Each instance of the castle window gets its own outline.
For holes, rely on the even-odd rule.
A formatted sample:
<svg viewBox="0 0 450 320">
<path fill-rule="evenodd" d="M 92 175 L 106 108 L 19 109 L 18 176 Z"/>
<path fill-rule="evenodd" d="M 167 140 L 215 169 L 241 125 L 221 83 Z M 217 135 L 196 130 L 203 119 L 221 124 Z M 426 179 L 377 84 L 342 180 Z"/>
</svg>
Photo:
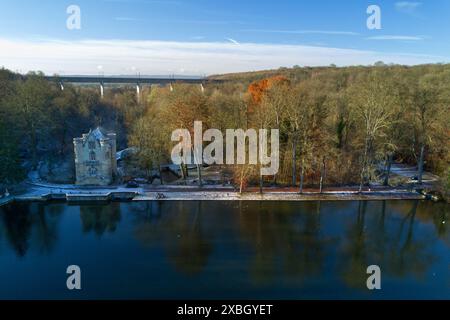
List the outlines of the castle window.
<svg viewBox="0 0 450 320">
<path fill-rule="evenodd" d="M 89 149 L 95 149 L 95 141 L 89 141 L 88 144 Z"/>
<path fill-rule="evenodd" d="M 97 173 L 97 169 L 94 167 L 90 167 L 88 171 L 90 176 L 95 176 Z"/>
<path fill-rule="evenodd" d="M 95 161 L 96 159 L 96 155 L 94 151 L 91 151 L 89 155 L 89 157 L 91 161 Z"/>
</svg>

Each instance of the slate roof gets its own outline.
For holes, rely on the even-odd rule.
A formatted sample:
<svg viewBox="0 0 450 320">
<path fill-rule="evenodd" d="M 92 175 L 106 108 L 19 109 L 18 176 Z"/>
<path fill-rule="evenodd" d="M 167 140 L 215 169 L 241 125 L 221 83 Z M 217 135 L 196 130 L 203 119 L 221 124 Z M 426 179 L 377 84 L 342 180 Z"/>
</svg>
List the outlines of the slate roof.
<svg viewBox="0 0 450 320">
<path fill-rule="evenodd" d="M 109 138 L 103 133 L 103 132 L 100 127 L 97 127 L 96 129 L 90 132 L 90 134 L 94 136 L 96 140 L 104 140 Z"/>
</svg>

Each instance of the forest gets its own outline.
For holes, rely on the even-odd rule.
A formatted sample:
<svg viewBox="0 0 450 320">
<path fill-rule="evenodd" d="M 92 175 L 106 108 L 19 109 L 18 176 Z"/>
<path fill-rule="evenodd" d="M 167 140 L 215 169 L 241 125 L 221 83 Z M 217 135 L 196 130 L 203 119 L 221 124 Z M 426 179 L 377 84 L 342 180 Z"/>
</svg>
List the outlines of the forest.
<svg viewBox="0 0 450 320">
<path fill-rule="evenodd" d="M 51 168 L 57 168 L 62 161 L 73 159 L 72 139 L 98 126 L 117 133 L 119 150 L 129 147 L 136 147 L 135 163 L 147 173 L 170 161 L 170 152 L 174 145 L 170 140 L 171 131 L 178 128 L 193 130 L 194 121 L 202 121 L 204 129 L 216 128 L 224 132 L 228 128 L 280 129 L 280 170 L 275 176 L 260 177 L 258 165 L 235 165 L 222 168 L 241 192 L 248 186 L 294 186 L 301 191 L 304 186 L 333 186 L 356 185 L 361 187 L 373 183 L 390 185 L 389 175 L 390 167 L 394 161 L 419 166 L 417 181 L 421 183 L 422 168 L 441 177 L 440 189 L 445 193 L 450 189 L 450 65 L 440 64 L 414 66 L 388 65 L 378 63 L 372 66 L 338 67 L 298 67 L 246 73 L 210 76 L 223 82 L 207 82 L 203 91 L 199 86 L 176 83 L 171 87 L 145 87 L 138 100 L 134 88 L 108 88 L 104 97 L 100 97 L 98 88 L 68 85 L 62 91 L 58 84 L 46 80 L 41 72 L 33 73 L 23 76 L 0 68 L 0 183 L 7 185 L 19 182 L 44 162 Z M 200 185 L 202 168 L 198 168 Z"/>
</svg>

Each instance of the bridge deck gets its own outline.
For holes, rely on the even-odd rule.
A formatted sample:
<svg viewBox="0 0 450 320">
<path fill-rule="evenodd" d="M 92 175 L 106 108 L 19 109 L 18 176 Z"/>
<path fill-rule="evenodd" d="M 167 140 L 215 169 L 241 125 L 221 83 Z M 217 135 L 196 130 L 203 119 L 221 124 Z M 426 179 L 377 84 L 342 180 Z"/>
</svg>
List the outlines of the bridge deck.
<svg viewBox="0 0 450 320">
<path fill-rule="evenodd" d="M 166 84 L 179 82 L 191 84 L 210 83 L 212 82 L 217 83 L 222 81 L 214 80 L 210 80 L 206 78 L 164 78 L 142 77 L 132 77 L 96 76 L 46 76 L 46 79 L 50 81 L 55 81 L 69 83 L 83 83 L 87 84 L 92 83 L 100 83 L 107 84 L 107 83 L 116 84 Z"/>
</svg>

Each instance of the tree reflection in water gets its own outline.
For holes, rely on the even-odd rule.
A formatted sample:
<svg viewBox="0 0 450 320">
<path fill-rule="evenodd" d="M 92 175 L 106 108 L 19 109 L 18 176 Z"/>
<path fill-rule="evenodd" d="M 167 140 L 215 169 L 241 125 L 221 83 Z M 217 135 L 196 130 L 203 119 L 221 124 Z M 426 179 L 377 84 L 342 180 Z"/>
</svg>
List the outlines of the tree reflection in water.
<svg viewBox="0 0 450 320">
<path fill-rule="evenodd" d="M 355 223 L 351 225 L 347 234 L 346 240 L 343 245 L 344 257 L 342 261 L 345 265 L 342 272 L 344 282 L 351 286 L 363 287 L 365 284 L 365 279 L 367 278 L 366 269 L 369 264 L 367 264 L 368 259 L 367 254 L 367 230 L 365 224 L 367 206 L 367 202 L 359 201 L 358 206 Z"/>
<path fill-rule="evenodd" d="M 138 222 L 135 232 L 136 238 L 140 240 L 145 246 L 164 246 L 168 259 L 178 271 L 188 275 L 193 275 L 201 273 L 207 263 L 210 254 L 212 250 L 212 246 L 203 226 L 202 202 L 198 201 L 192 202 L 183 202 L 153 202 L 140 206 L 140 210 L 134 206 L 134 212 L 138 213 Z M 164 214 L 160 214 L 163 210 Z"/>
<path fill-rule="evenodd" d="M 416 220 L 419 202 L 420 201 L 412 201 L 410 210 L 402 218 L 390 247 L 387 252 L 389 255 L 386 263 L 389 272 L 397 276 L 403 276 L 411 274 L 419 278 L 423 277 L 430 266 L 434 263 L 437 258 L 429 249 L 435 241 L 435 237 L 420 235 L 415 236 L 416 226 Z M 433 217 L 427 217 L 428 220 Z"/>
<path fill-rule="evenodd" d="M 107 205 L 103 204 L 92 204 L 80 206 L 80 216 L 82 224 L 82 228 L 84 233 L 88 233 L 93 231 L 96 235 L 100 236 L 107 232 L 113 232 L 116 230 L 117 226 L 121 219 L 120 203 L 112 202 Z"/>
<path fill-rule="evenodd" d="M 33 248 L 42 253 L 50 253 L 58 239 L 58 225 L 61 215 L 65 209 L 65 205 L 59 205 L 47 206 L 41 203 L 16 203 L 0 208 L 0 236 L 6 240 L 17 255 L 22 257 L 26 255 L 29 249 Z"/>
<path fill-rule="evenodd" d="M 12 250 L 16 256 L 25 256 L 31 249 L 42 254 L 50 254 L 58 240 L 68 234 L 83 245 L 102 240 L 102 235 L 109 231 L 111 237 L 119 235 L 123 245 L 121 254 L 131 259 L 140 259 L 150 248 L 152 257 L 158 257 L 159 252 L 163 252 L 166 258 L 156 262 L 159 268 L 169 265 L 186 279 L 223 273 L 223 279 L 208 279 L 205 283 L 215 282 L 223 286 L 229 285 L 228 279 L 233 279 L 244 286 L 263 288 L 279 287 L 300 288 L 319 283 L 325 287 L 330 283 L 337 287 L 358 288 L 366 290 L 367 266 L 373 264 L 380 265 L 384 279 L 424 279 L 435 266 L 442 266 L 449 254 L 442 253 L 442 247 L 449 246 L 448 218 L 450 206 L 438 203 L 416 201 L 358 202 L 241 202 L 153 201 L 149 202 L 115 203 L 79 206 L 81 227 L 84 233 L 93 233 L 99 236 L 95 239 L 78 234 L 79 227 L 76 220 L 68 219 L 63 228 L 73 228 L 77 232 L 60 234 L 61 218 L 75 207 L 61 204 L 17 203 L 0 208 L 0 256 L 6 248 Z M 114 233 L 120 224 L 124 226 L 121 233 Z"/>
<path fill-rule="evenodd" d="M 355 222 L 350 224 L 342 245 L 341 274 L 344 281 L 349 287 L 358 287 L 365 289 L 365 281 L 367 277 L 366 268 L 372 264 L 380 265 L 383 275 L 399 277 L 412 275 L 418 278 L 423 278 L 430 266 L 434 264 L 437 258 L 431 249 L 437 240 L 432 233 L 425 233 L 415 234 L 419 201 L 391 202 L 373 203 L 361 201 L 358 206 Z M 428 222 L 433 219 L 433 215 L 422 213 L 422 217 Z M 404 208 L 405 204 L 411 208 Z M 398 208 L 399 203 L 402 207 Z"/>
<path fill-rule="evenodd" d="M 241 237 L 254 248 L 254 256 L 250 258 L 250 272 L 255 282 L 259 284 L 268 284 L 275 281 L 280 274 L 286 275 L 300 282 L 308 276 L 319 274 L 323 266 L 324 256 L 324 246 L 327 241 L 321 234 L 321 202 L 309 202 L 302 205 L 291 203 L 265 203 L 261 202 L 257 205 L 241 203 L 239 215 L 239 227 L 241 231 Z M 292 206 L 300 210 L 293 212 Z"/>
<path fill-rule="evenodd" d="M 369 265 L 374 264 L 380 265 L 384 275 L 401 276 L 413 274 L 420 278 L 436 260 L 431 249 L 435 242 L 432 232 L 415 235 L 415 220 L 419 215 L 427 222 L 432 222 L 437 219 L 431 212 L 438 212 L 440 219 L 444 214 L 428 202 L 426 207 L 420 207 L 421 202 L 369 202 L 363 201 L 331 203 L 313 202 L 295 203 L 257 202 L 217 203 L 213 204 L 202 202 L 150 202 L 131 205 L 135 220 L 135 237 L 144 245 L 151 248 L 164 247 L 168 259 L 178 271 L 188 275 L 199 274 L 205 269 L 214 250 L 222 243 L 222 238 L 226 237 L 239 248 L 249 247 L 245 258 L 229 256 L 227 260 L 235 259 L 248 267 L 237 268 L 233 265 L 235 271 L 248 272 L 253 282 L 259 285 L 267 285 L 287 279 L 298 286 L 307 279 L 316 277 L 318 280 L 324 273 L 335 272 L 350 287 L 365 288 L 367 276 L 366 270 Z M 447 233 L 436 224 L 439 237 L 447 237 Z M 223 215 L 225 222 L 205 223 L 206 218 L 221 220 Z M 209 208 L 207 216 L 203 214 L 202 205 Z M 335 230 L 333 234 L 328 234 L 323 230 L 327 228 Z M 238 233 L 223 234 L 224 230 L 238 231 Z M 337 217 L 342 211 L 348 214 Z M 329 258 L 337 263 L 326 262 Z"/>
</svg>

